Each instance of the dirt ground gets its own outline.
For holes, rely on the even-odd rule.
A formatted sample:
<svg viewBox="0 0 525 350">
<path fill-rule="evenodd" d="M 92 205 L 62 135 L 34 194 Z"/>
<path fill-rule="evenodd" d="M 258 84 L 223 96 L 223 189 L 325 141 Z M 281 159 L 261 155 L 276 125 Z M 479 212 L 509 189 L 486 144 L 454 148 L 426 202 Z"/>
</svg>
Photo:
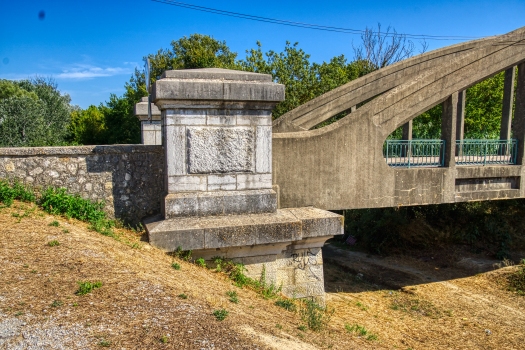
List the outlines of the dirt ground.
<svg viewBox="0 0 525 350">
<path fill-rule="evenodd" d="M 10 208 L 0 208 L 0 349 L 92 349 L 105 347 L 113 349 L 328 349 L 523 349 L 525 329 L 524 298 L 504 290 L 498 282 L 513 266 L 482 274 L 473 271 L 488 264 L 472 260 L 444 267 L 443 263 L 436 264 L 434 259 L 408 258 L 381 258 L 328 246 L 324 249 L 327 307 L 335 311 L 326 330 L 320 333 L 298 329 L 304 323 L 298 313 L 287 311 L 249 290 L 237 288 L 223 275 L 171 257 L 141 241 L 141 234 L 122 229 L 120 241 L 86 229 L 88 224 L 49 215 L 30 204 L 17 202 Z M 103 286 L 84 296 L 75 294 L 79 281 L 101 282 Z M 212 311 L 224 308 L 230 313 L 223 322 L 216 320 Z M 230 302 L 226 291 L 237 291 L 239 304 Z M 367 330 L 347 332 L 356 324 Z M 179 271 L 170 266 L 175 260 L 182 266 Z M 50 241 L 58 241 L 61 245 L 49 246 Z M 58 220 L 59 226 L 48 226 Z"/>
</svg>

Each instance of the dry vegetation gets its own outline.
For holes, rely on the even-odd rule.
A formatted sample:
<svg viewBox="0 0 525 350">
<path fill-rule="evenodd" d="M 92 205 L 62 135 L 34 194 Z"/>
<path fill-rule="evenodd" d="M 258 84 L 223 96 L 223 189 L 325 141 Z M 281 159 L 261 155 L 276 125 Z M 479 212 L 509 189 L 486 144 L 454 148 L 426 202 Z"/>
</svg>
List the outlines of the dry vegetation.
<svg viewBox="0 0 525 350">
<path fill-rule="evenodd" d="M 0 349 L 9 348 L 17 344 L 27 345 L 31 336 L 38 337 L 45 348 L 99 348 L 107 346 L 116 349 L 172 348 L 177 349 L 313 349 L 322 348 L 345 349 L 436 349 L 440 348 L 469 349 L 523 349 L 525 329 L 524 297 L 505 290 L 500 279 L 515 267 L 510 267 L 487 274 L 407 286 L 402 290 L 387 290 L 335 265 L 326 263 L 327 307 L 335 310 L 328 328 L 321 332 L 300 329 L 304 324 L 299 313 L 284 310 L 252 291 L 235 287 L 226 276 L 171 257 L 141 241 L 141 233 L 118 229 L 121 242 L 87 229 L 88 225 L 77 220 L 48 215 L 32 204 L 15 202 L 12 207 L 0 209 L 0 333 L 9 320 L 19 331 L 9 337 L 0 337 Z M 84 295 L 78 295 L 79 281 L 102 282 L 102 286 Z M 222 321 L 218 321 L 212 312 L 223 308 L 230 314 Z M 228 291 L 235 291 L 238 303 L 232 302 Z M 171 266 L 174 262 L 180 264 L 180 271 Z"/>
</svg>

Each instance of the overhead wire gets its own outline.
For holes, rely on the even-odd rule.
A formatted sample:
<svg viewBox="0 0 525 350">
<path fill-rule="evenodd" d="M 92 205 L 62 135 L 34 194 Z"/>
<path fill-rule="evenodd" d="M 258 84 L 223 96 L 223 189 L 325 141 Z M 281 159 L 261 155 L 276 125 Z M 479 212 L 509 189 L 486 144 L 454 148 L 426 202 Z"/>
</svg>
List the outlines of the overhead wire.
<svg viewBox="0 0 525 350">
<path fill-rule="evenodd" d="M 447 36 L 437 35 L 415 34 L 391 32 L 383 32 L 368 30 L 363 30 L 347 28 L 328 26 L 284 20 L 277 19 L 234 12 L 201 6 L 181 2 L 170 0 L 152 0 L 152 1 L 165 4 L 198 11 L 245 19 L 262 22 L 289 26 L 303 28 L 342 33 L 351 34 L 366 34 L 364 33 L 380 34 L 386 36 L 403 36 L 409 39 L 427 40 L 451 40 L 456 41 L 477 39 L 484 38 L 479 36 Z"/>
</svg>

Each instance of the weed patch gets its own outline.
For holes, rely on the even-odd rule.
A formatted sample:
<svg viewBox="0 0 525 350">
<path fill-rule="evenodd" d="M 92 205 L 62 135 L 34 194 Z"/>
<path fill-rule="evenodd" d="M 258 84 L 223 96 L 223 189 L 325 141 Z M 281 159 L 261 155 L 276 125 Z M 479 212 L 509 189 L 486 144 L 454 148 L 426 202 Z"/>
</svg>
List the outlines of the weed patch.
<svg viewBox="0 0 525 350">
<path fill-rule="evenodd" d="M 237 293 L 234 291 L 227 291 L 226 293 L 230 298 L 229 300 L 234 303 L 239 303 L 238 296 L 237 298 Z"/>
<path fill-rule="evenodd" d="M 49 242 L 48 241 L 48 245 L 52 247 L 57 246 L 61 245 L 60 244 L 60 242 L 56 240 L 54 240 Z"/>
<path fill-rule="evenodd" d="M 16 181 L 11 185 L 8 181 L 4 180 L 0 180 L 0 202 L 4 203 L 5 206 L 10 207 L 14 200 L 20 200 L 24 202 L 35 202 L 36 198 L 34 192 L 31 188 L 27 188 L 22 184 Z"/>
<path fill-rule="evenodd" d="M 297 308 L 296 307 L 295 303 L 292 300 L 288 299 L 286 299 L 276 300 L 275 305 L 276 305 L 285 309 L 288 311 L 290 311 L 295 312 Z"/>
<path fill-rule="evenodd" d="M 452 312 L 449 310 L 445 311 L 438 308 L 431 302 L 421 298 L 415 297 L 411 294 L 401 293 L 395 293 L 393 294 L 388 294 L 384 297 L 387 297 L 393 299 L 390 308 L 396 311 L 401 311 L 405 313 L 410 313 L 416 316 L 422 315 L 436 319 L 444 316 L 445 315 L 451 316 Z"/>
<path fill-rule="evenodd" d="M 177 263 L 173 262 L 171 266 L 176 270 L 180 270 L 181 269 L 181 265 Z"/>
<path fill-rule="evenodd" d="M 223 309 L 219 309 L 214 311 L 213 314 L 216 318 L 219 321 L 223 321 L 229 314 L 229 312 Z"/>
<path fill-rule="evenodd" d="M 55 221 L 52 222 L 47 226 L 58 227 L 60 226 L 59 222 L 55 220 Z"/>
<path fill-rule="evenodd" d="M 102 287 L 102 282 L 98 281 L 99 282 L 92 283 L 88 281 L 84 282 L 79 282 L 81 281 L 77 282 L 79 286 L 79 288 L 76 293 L 78 295 L 84 295 L 89 293 L 93 291 L 94 289 Z"/>
<path fill-rule="evenodd" d="M 331 318 L 336 309 L 329 311 L 326 309 L 321 307 L 314 302 L 310 300 L 305 300 L 302 305 L 300 311 L 301 319 L 307 324 L 309 329 L 317 332 L 325 329 Z"/>
<path fill-rule="evenodd" d="M 186 294 L 182 293 L 178 295 L 181 299 L 187 299 L 188 297 Z"/>
<path fill-rule="evenodd" d="M 49 306 L 56 308 L 62 306 L 64 304 L 63 301 L 57 300 L 56 300 Z"/>
</svg>

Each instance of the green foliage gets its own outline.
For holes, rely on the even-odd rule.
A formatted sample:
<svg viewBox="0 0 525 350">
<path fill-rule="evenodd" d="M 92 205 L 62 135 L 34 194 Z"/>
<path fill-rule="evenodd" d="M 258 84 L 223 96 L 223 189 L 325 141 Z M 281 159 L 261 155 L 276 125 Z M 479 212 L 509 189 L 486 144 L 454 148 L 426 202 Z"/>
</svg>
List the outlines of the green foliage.
<svg viewBox="0 0 525 350">
<path fill-rule="evenodd" d="M 308 331 L 307 330 L 307 327 L 305 325 L 301 325 L 297 328 L 300 330 L 304 332 Z"/>
<path fill-rule="evenodd" d="M 92 283 L 88 281 L 84 282 L 80 281 L 76 283 L 80 286 L 76 293 L 78 295 L 84 295 L 92 292 L 94 289 L 102 287 L 102 282 L 98 281 L 99 282 Z"/>
<path fill-rule="evenodd" d="M 223 321 L 229 314 L 229 312 L 223 309 L 219 309 L 214 311 L 213 314 L 216 318 L 219 321 Z"/>
<path fill-rule="evenodd" d="M 178 295 L 181 299 L 187 299 L 188 297 L 186 294 L 182 293 Z"/>
<path fill-rule="evenodd" d="M 59 222 L 55 220 L 56 221 L 51 222 L 48 226 L 58 227 L 60 226 Z"/>
<path fill-rule="evenodd" d="M 54 240 L 49 242 L 48 241 L 48 245 L 52 247 L 57 246 L 61 245 L 60 244 L 60 242 L 56 240 Z"/>
<path fill-rule="evenodd" d="M 323 308 L 318 305 L 313 301 L 309 300 L 305 300 L 300 309 L 300 315 L 303 322 L 305 322 L 312 331 L 320 331 L 326 328 L 326 327 L 330 321 L 335 309 L 330 312 L 324 308 Z"/>
<path fill-rule="evenodd" d="M 77 108 L 69 104 L 71 100 L 68 94 L 62 95 L 58 89 L 56 84 L 52 79 L 37 78 L 30 80 L 14 81 L 0 80 L 0 147 L 24 147 L 65 145 L 69 135 L 68 126 L 71 112 Z"/>
<path fill-rule="evenodd" d="M 229 300 L 234 303 L 239 303 L 238 297 L 236 292 L 234 291 L 228 291 L 227 290 L 226 295 L 230 297 L 230 299 Z"/>
<path fill-rule="evenodd" d="M 285 309 L 285 310 L 295 312 L 296 310 L 296 306 L 293 300 L 287 299 L 280 299 L 275 302 L 275 306 L 276 305 Z"/>
<path fill-rule="evenodd" d="M 397 249 L 409 248 L 428 248 L 431 242 L 436 243 L 436 238 L 435 232 L 447 232 L 443 239 L 450 243 L 468 244 L 473 252 L 485 251 L 500 259 L 508 257 L 514 236 L 521 235 L 521 223 L 515 219 L 517 214 L 525 211 L 525 200 L 510 200 L 490 201 L 391 208 L 361 209 L 345 211 L 345 231 L 350 232 L 358 240 L 358 246 L 375 253 L 382 254 L 387 254 Z M 419 232 L 421 236 L 415 237 L 407 234 L 414 230 Z M 432 227 L 434 231 L 430 232 L 427 227 Z M 451 228 L 449 223 L 455 223 Z"/>
<path fill-rule="evenodd" d="M 261 49 L 261 43 L 257 42 L 258 49 L 247 50 L 246 60 L 238 61 L 243 70 L 261 73 L 271 74 L 274 81 L 285 85 L 285 101 L 280 102 L 275 108 L 272 113 L 274 119 L 314 98 L 335 88 L 372 71 L 371 67 L 365 61 L 356 61 L 348 63 L 346 58 L 342 55 L 332 58 L 329 63 L 323 62 L 323 64 L 309 63 L 310 55 L 306 54 L 303 50 L 298 48 L 298 43 L 293 44 L 286 42 L 284 52 L 278 53 L 274 51 L 270 51 L 264 54 Z"/>
<path fill-rule="evenodd" d="M 59 214 L 76 219 L 89 222 L 94 224 L 102 221 L 106 218 L 106 214 L 103 210 L 105 203 L 103 202 L 93 202 L 87 199 L 83 199 L 78 195 L 72 195 L 68 194 L 66 189 L 61 189 L 47 188 L 42 194 L 39 203 L 46 212 L 55 215 Z"/>
<path fill-rule="evenodd" d="M 5 180 L 0 180 L 0 202 L 9 207 L 13 202 L 15 200 L 20 200 L 26 202 L 34 202 L 36 199 L 34 192 L 31 188 L 27 188 L 22 184 L 16 181 L 12 184 Z"/>
<path fill-rule="evenodd" d="M 200 258 L 196 260 L 196 263 L 198 266 L 205 267 L 207 266 L 204 259 L 202 258 Z"/>
<path fill-rule="evenodd" d="M 521 267 L 520 265 L 519 270 L 507 277 L 508 286 L 507 289 L 510 291 L 515 292 L 519 295 L 521 296 L 525 296 L 525 260 L 524 258 L 521 262 Z"/>
<path fill-rule="evenodd" d="M 173 262 L 171 266 L 176 270 L 180 270 L 181 269 L 181 265 L 177 263 Z"/>
<path fill-rule="evenodd" d="M 72 140 L 76 143 L 84 145 L 95 145 L 107 143 L 105 142 L 107 137 L 106 133 L 108 132 L 105 125 L 105 117 L 101 110 L 95 106 L 91 105 L 87 110 L 73 111 L 71 114 L 71 122 L 68 127 L 71 133 Z"/>
</svg>

